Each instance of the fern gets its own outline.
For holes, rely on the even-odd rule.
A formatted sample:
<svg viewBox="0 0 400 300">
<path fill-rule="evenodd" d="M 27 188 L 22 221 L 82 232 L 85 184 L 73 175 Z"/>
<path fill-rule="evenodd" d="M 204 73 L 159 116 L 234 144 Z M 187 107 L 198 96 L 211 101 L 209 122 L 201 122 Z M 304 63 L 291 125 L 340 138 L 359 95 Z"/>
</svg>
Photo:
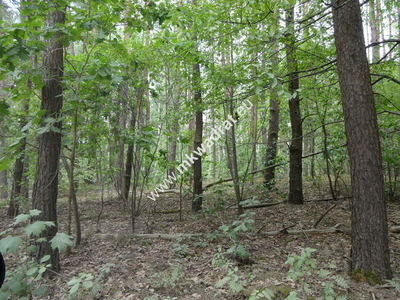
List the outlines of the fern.
<svg viewBox="0 0 400 300">
<path fill-rule="evenodd" d="M 231 293 L 235 294 L 240 292 L 244 290 L 244 289 L 243 285 L 239 282 L 239 277 L 235 278 L 229 282 L 229 288 Z"/>
<path fill-rule="evenodd" d="M 344 289 L 348 289 L 349 287 L 349 282 L 340 276 L 336 275 L 334 277 L 333 275 L 334 282 L 335 280 L 336 285 Z"/>
</svg>

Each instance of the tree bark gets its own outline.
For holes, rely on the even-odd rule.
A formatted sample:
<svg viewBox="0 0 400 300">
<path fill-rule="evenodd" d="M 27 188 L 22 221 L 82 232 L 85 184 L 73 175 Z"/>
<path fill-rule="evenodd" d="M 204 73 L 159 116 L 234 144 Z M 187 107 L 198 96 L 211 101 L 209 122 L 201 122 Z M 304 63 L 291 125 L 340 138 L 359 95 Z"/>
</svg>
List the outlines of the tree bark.
<svg viewBox="0 0 400 300">
<path fill-rule="evenodd" d="M 376 0 L 371 0 L 370 2 L 369 0 L 370 18 L 371 42 L 372 43 L 376 43 L 379 41 L 380 37 L 380 24 L 379 15 L 377 11 L 378 7 L 379 7 L 379 3 L 376 2 Z M 374 62 L 378 62 L 380 58 L 380 46 L 378 45 L 373 47 L 372 48 L 372 61 Z"/>
<path fill-rule="evenodd" d="M 10 217 L 16 217 L 19 213 L 19 200 L 24 196 L 24 192 L 23 188 L 27 183 L 24 179 L 24 173 L 26 165 L 25 163 L 26 155 L 26 150 L 27 140 L 26 136 L 24 136 L 18 149 L 19 154 L 15 161 L 14 168 L 12 187 L 10 201 L 7 214 Z M 20 126 L 22 130 L 27 123 L 26 117 L 27 117 L 29 110 L 29 100 L 25 99 L 23 102 L 23 115 L 21 118 Z M 30 80 L 27 84 L 28 88 L 31 88 L 31 83 Z M 27 135 L 27 132 L 22 133 Z"/>
<path fill-rule="evenodd" d="M 294 22 L 294 7 L 286 11 L 286 26 L 289 30 L 288 43 L 286 47 L 287 65 L 289 72 L 289 93 L 293 95 L 289 102 L 290 117 L 292 133 L 292 139 L 289 148 L 290 159 L 289 184 L 289 203 L 294 204 L 303 204 L 302 172 L 302 155 L 303 141 L 302 122 L 300 110 L 300 98 L 298 94 L 299 86 L 299 79 L 297 73 L 298 68 L 295 50 Z"/>
<path fill-rule="evenodd" d="M 200 64 L 196 62 L 193 66 L 193 96 L 195 104 L 196 109 L 195 118 L 195 134 L 193 147 L 195 151 L 201 146 L 203 137 L 203 112 L 201 107 L 202 103 L 202 97 L 200 83 Z M 193 163 L 193 195 L 192 210 L 195 214 L 200 211 L 202 207 L 202 196 L 203 192 L 202 181 L 202 157 L 197 155 L 198 159 Z"/>
<path fill-rule="evenodd" d="M 276 89 L 272 88 L 269 103 L 269 119 L 268 132 L 265 162 L 264 182 L 263 183 L 265 188 L 270 189 L 274 188 L 275 180 L 275 167 L 273 167 L 277 154 L 277 145 L 279 130 L 279 113 L 280 113 L 278 96 L 276 92 Z"/>
<path fill-rule="evenodd" d="M 43 54 L 43 80 L 41 110 L 47 111 L 43 116 L 43 126 L 49 129 L 39 136 L 39 145 L 35 179 L 32 196 L 33 208 L 43 212 L 38 218 L 42 220 L 54 222 L 56 226 L 49 227 L 42 232 L 41 236 L 50 239 L 56 235 L 57 231 L 57 210 L 58 180 L 59 164 L 61 144 L 61 125 L 60 117 L 63 104 L 63 91 L 61 82 L 63 75 L 63 46 L 61 42 L 61 30 L 56 30 L 56 26 L 65 24 L 65 9 L 58 6 L 57 2 L 49 0 L 49 4 L 55 8 L 49 12 L 46 22 L 46 27 L 56 31 L 53 37 L 47 41 L 47 46 L 46 50 Z M 53 250 L 48 241 L 37 244 L 37 249 L 35 257 L 38 261 L 46 255 L 51 255 L 51 267 L 55 272 L 60 270 L 58 249 Z"/>
<path fill-rule="evenodd" d="M 372 272 L 382 279 L 392 278 L 390 266 L 388 239 L 388 230 L 386 210 L 386 204 L 384 200 L 384 184 L 381 153 L 377 120 L 368 62 L 365 49 L 361 13 L 359 1 L 333 0 L 334 35 L 336 46 L 340 88 L 344 115 L 350 163 L 350 170 L 352 186 L 351 217 L 352 228 L 351 235 L 352 242 L 350 267 L 350 271 Z"/>
<path fill-rule="evenodd" d="M 192 81 L 193 99 L 195 110 L 195 132 L 193 148 L 196 150 L 202 145 L 203 135 L 203 113 L 202 102 L 201 79 L 201 73 L 199 59 L 197 56 L 194 63 L 192 66 L 193 71 L 192 76 Z M 202 209 L 203 190 L 202 179 L 202 158 L 199 154 L 193 164 L 193 191 L 192 208 L 192 212 L 197 213 Z M 195 33 L 192 40 L 196 43 L 197 41 L 197 34 Z M 197 4 L 197 0 L 192 0 L 192 3 L 195 7 Z M 199 51 L 196 44 L 195 47 L 195 52 Z"/>
</svg>

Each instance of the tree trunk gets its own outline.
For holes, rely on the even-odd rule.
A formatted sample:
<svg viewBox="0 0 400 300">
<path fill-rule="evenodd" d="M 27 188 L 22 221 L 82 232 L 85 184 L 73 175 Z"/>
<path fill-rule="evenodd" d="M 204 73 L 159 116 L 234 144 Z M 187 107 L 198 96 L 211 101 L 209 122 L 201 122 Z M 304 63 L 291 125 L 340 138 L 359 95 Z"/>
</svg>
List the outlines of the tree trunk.
<svg viewBox="0 0 400 300">
<path fill-rule="evenodd" d="M 271 167 L 275 164 L 275 160 L 277 155 L 277 145 L 279 130 L 279 112 L 280 114 L 279 102 L 277 93 L 276 88 L 272 88 L 270 92 L 269 109 L 269 118 L 268 133 L 266 149 L 265 164 L 264 164 L 266 169 L 264 173 L 264 187 L 268 189 L 273 189 L 275 182 L 275 167 Z M 275 49 L 273 58 L 276 65 L 280 64 L 277 58 L 278 52 L 277 54 L 278 49 Z"/>
<path fill-rule="evenodd" d="M 43 55 L 43 80 L 41 110 L 47 111 L 43 116 L 43 122 L 42 126 L 50 128 L 47 131 L 39 136 L 39 145 L 35 179 L 32 196 L 33 208 L 43 212 L 38 219 L 54 222 L 56 226 L 48 228 L 42 232 L 41 236 L 50 239 L 56 235 L 57 231 L 57 207 L 58 185 L 58 177 L 61 142 L 61 125 L 60 116 L 63 103 L 63 91 L 61 82 L 63 74 L 63 46 L 61 42 L 61 31 L 57 30 L 55 34 L 48 42 L 47 48 Z M 51 255 L 51 267 L 55 272 L 60 270 L 58 249 L 53 250 L 47 241 L 38 244 L 35 257 L 38 261 L 46 255 Z M 46 23 L 46 27 L 55 30 L 60 24 L 62 27 L 65 22 L 65 9 L 59 7 L 57 2 L 49 1 L 49 5 L 55 5 L 54 9 L 49 12 Z"/>
<path fill-rule="evenodd" d="M 380 6 L 376 2 L 376 0 L 372 0 L 370 1 L 369 2 L 369 6 L 370 14 L 369 12 L 370 17 L 371 43 L 375 43 L 379 41 L 380 37 L 380 24 L 379 15 L 377 11 L 378 6 Z M 379 45 L 375 45 L 377 46 L 372 47 L 372 61 L 375 62 L 379 61 L 380 57 L 380 49 Z"/>
<path fill-rule="evenodd" d="M 298 68 L 295 50 L 294 21 L 294 7 L 286 11 L 286 26 L 289 30 L 288 43 L 286 47 L 287 65 L 289 72 L 289 93 L 293 95 L 289 102 L 290 117 L 292 134 L 292 140 L 289 148 L 290 160 L 289 189 L 289 203 L 296 204 L 303 204 L 302 172 L 302 155 L 303 141 L 302 122 L 300 110 L 300 98 L 298 94 L 299 86 L 299 80 L 297 72 Z"/>
<path fill-rule="evenodd" d="M 374 273 L 382 279 L 391 278 L 392 276 L 390 265 L 388 241 L 388 231 L 386 209 L 386 204 L 384 200 L 384 184 L 381 153 L 376 112 L 374 104 L 374 96 L 371 84 L 369 67 L 365 49 L 360 5 L 358 1 L 333 0 L 334 35 L 336 46 L 339 78 L 350 162 L 350 170 L 352 186 L 351 218 L 352 226 L 351 238 L 352 242 L 350 268 L 352 272 Z"/>
<path fill-rule="evenodd" d="M 193 66 L 193 96 L 196 109 L 195 118 L 195 134 L 193 147 L 195 151 L 202 145 L 203 133 L 203 113 L 201 105 L 202 105 L 202 97 L 200 83 L 200 64 L 196 62 Z M 202 195 L 203 191 L 202 182 L 202 157 L 197 155 L 198 159 L 194 161 L 193 168 L 193 195 L 192 210 L 195 214 L 200 211 L 202 207 Z"/>
</svg>

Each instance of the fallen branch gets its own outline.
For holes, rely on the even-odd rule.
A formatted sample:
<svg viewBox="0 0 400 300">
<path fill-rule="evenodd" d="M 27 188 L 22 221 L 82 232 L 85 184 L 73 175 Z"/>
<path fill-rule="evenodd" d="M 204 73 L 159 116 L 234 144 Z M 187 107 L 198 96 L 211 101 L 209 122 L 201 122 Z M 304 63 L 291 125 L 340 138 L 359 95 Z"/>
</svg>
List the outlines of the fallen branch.
<svg viewBox="0 0 400 300">
<path fill-rule="evenodd" d="M 259 236 L 273 236 L 283 234 L 297 235 L 304 234 L 321 234 L 342 233 L 350 233 L 350 229 L 345 228 L 341 229 L 339 228 L 342 224 L 338 224 L 333 227 L 325 229 L 318 229 L 298 230 L 288 230 L 284 232 L 282 232 L 282 230 L 275 231 L 271 231 L 257 234 Z"/>
<path fill-rule="evenodd" d="M 116 235 L 106 234 L 98 234 L 94 235 L 104 239 L 113 238 L 134 238 L 141 239 L 139 238 L 146 239 L 164 239 L 171 240 L 183 238 L 189 238 L 207 236 L 204 234 L 163 234 L 159 233 L 161 234 L 125 234 L 114 236 Z"/>
<path fill-rule="evenodd" d="M 313 228 L 316 228 L 318 225 L 322 220 L 332 209 L 336 207 L 337 204 L 336 203 L 332 205 L 316 220 L 313 226 Z"/>
<path fill-rule="evenodd" d="M 271 236 L 286 234 L 294 235 L 307 234 L 320 234 L 343 233 L 350 233 L 350 229 L 340 229 L 341 224 L 338 224 L 333 227 L 325 229 L 292 230 L 285 230 L 288 228 L 292 227 L 292 226 L 276 231 L 272 231 L 261 233 L 242 234 L 243 237 L 250 236 L 256 237 Z M 206 237 L 209 235 L 200 233 L 198 234 L 160 234 L 126 234 L 117 236 L 109 234 L 96 234 L 95 236 L 102 238 L 121 238 L 152 239 L 164 239 L 171 240 L 183 238 L 189 238 Z M 217 236 L 227 236 L 224 234 L 220 234 Z"/>
<path fill-rule="evenodd" d="M 389 231 L 392 233 L 400 233 L 400 227 L 396 226 L 394 227 L 389 227 Z"/>
<path fill-rule="evenodd" d="M 332 198 L 328 198 L 314 199 L 309 199 L 303 201 L 307 202 L 318 202 L 329 201 L 333 201 L 342 200 L 351 199 L 351 196 L 346 196 L 344 197 L 337 197 L 336 200 Z"/>
<path fill-rule="evenodd" d="M 162 194 L 171 193 L 179 194 L 180 192 L 176 190 L 171 190 L 173 189 L 170 190 L 158 191 L 158 194 Z"/>
<path fill-rule="evenodd" d="M 157 211 L 154 213 L 159 214 L 167 214 L 178 213 L 181 211 L 178 209 L 175 209 L 171 210 Z"/>
<path fill-rule="evenodd" d="M 257 208 L 268 207 L 277 205 L 282 204 L 287 202 L 285 201 L 278 201 L 280 202 L 275 202 L 261 203 L 252 205 L 248 205 L 241 207 L 244 209 L 250 209 Z"/>
</svg>

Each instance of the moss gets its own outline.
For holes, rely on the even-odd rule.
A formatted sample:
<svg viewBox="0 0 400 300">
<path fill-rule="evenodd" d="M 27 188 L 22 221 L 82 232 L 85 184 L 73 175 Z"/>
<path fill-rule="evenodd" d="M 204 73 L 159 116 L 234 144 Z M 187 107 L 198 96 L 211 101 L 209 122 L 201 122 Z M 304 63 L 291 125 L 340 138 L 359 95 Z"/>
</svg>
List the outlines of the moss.
<svg viewBox="0 0 400 300">
<path fill-rule="evenodd" d="M 353 271 L 349 274 L 352 279 L 358 282 L 363 282 L 373 285 L 383 284 L 383 282 L 381 278 L 374 272 L 372 270 L 368 270 L 364 271 L 358 269 Z"/>
</svg>

